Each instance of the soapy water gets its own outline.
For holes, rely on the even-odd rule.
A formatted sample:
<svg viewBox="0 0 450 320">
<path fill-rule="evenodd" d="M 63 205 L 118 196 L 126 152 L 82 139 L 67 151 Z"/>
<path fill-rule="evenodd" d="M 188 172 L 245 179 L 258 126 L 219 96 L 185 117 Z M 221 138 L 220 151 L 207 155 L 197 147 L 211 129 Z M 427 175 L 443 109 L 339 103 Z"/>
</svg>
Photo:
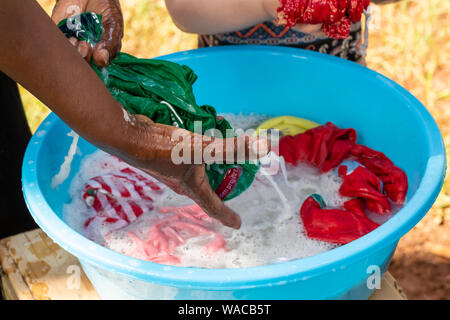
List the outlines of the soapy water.
<svg viewBox="0 0 450 320">
<path fill-rule="evenodd" d="M 84 224 L 93 214 L 81 197 L 85 183 L 95 176 L 114 173 L 129 166 L 125 163 L 101 151 L 97 151 L 83 160 L 79 171 L 71 182 L 70 193 L 73 202 L 64 205 L 64 219 L 73 228 L 90 239 L 110 249 L 129 256 L 161 263 L 182 266 L 212 268 L 236 268 L 257 266 L 303 258 L 334 249 L 337 245 L 311 239 L 306 236 L 299 214 L 300 207 L 306 198 L 315 193 L 321 194 L 329 207 L 341 207 L 348 198 L 340 196 L 338 191 L 343 181 L 332 171 L 322 174 L 317 168 L 304 164 L 294 166 L 284 163 L 283 159 L 271 153 L 272 161 L 279 161 L 279 169 L 277 174 L 266 175 L 263 167 L 257 174 L 254 183 L 238 197 L 225 203 L 241 215 L 242 226 L 238 231 L 224 226 L 216 220 L 208 217 L 188 198 L 177 194 L 153 178 L 143 173 L 147 179 L 155 181 L 161 186 L 161 191 L 156 198 L 153 194 L 153 210 L 149 210 L 125 227 L 112 231 L 110 225 L 103 223 L 91 224 L 87 229 Z M 233 126 L 245 129 L 256 126 L 269 117 L 259 115 L 243 116 L 225 114 Z M 172 241 L 165 243 L 165 249 L 169 255 L 155 257 L 147 251 L 153 251 L 155 242 L 161 245 L 162 238 L 156 238 L 152 232 L 164 231 Z M 142 243 L 151 244 L 146 251 L 142 249 Z M 182 226 L 186 226 L 186 230 L 181 230 Z M 185 207 L 177 211 L 177 207 Z"/>
<path fill-rule="evenodd" d="M 79 138 L 79 135 L 73 131 L 70 131 L 67 135 L 73 138 L 72 142 L 69 148 L 68 154 L 65 158 L 64 161 L 61 166 L 59 172 L 52 178 L 51 183 L 51 187 L 54 189 L 64 182 L 68 177 L 70 173 L 71 168 L 71 164 L 75 155 L 77 150 L 77 146 Z"/>
</svg>

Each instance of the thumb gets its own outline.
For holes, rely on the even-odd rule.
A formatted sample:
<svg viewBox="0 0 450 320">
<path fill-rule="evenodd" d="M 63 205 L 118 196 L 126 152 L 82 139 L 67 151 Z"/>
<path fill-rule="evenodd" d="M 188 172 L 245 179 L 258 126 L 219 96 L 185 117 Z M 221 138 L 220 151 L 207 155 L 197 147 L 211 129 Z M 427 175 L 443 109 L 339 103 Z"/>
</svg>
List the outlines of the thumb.
<svg viewBox="0 0 450 320">
<path fill-rule="evenodd" d="M 52 12 L 51 18 L 56 25 L 62 20 L 66 18 L 80 14 L 85 11 L 87 4 L 88 0 L 58 0 L 55 5 Z"/>
</svg>

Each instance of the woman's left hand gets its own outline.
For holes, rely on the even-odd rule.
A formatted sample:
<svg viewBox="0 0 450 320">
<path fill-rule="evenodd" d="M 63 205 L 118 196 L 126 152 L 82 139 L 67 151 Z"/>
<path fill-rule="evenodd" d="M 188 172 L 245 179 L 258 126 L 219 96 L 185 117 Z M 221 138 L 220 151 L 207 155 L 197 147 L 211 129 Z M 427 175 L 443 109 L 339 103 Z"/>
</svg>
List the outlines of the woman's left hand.
<svg viewBox="0 0 450 320">
<path fill-rule="evenodd" d="M 102 15 L 102 26 L 104 30 L 101 39 L 93 49 L 86 41 L 79 41 L 75 38 L 68 39 L 78 50 L 82 57 L 89 62 L 93 59 L 94 63 L 100 67 L 104 67 L 108 66 L 111 60 L 114 59 L 121 49 L 121 42 L 123 35 L 124 24 L 121 10 L 119 0 L 58 0 L 53 10 L 52 19 L 56 24 L 66 18 L 85 12 L 93 12 Z"/>
</svg>

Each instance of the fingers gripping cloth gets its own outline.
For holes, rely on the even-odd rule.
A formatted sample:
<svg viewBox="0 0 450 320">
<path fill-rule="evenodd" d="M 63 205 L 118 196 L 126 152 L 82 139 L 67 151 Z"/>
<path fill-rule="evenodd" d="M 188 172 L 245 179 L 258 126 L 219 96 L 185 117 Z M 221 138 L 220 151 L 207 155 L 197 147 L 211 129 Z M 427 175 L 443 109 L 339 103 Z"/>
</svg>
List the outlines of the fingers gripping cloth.
<svg viewBox="0 0 450 320">
<path fill-rule="evenodd" d="M 292 28 L 297 24 L 323 24 L 322 28 L 324 32 L 328 37 L 338 39 L 343 39 L 348 37 L 350 31 L 351 23 L 360 22 L 363 11 L 368 7 L 370 0 L 280 0 L 281 5 L 278 9 L 278 22 Z"/>
<path fill-rule="evenodd" d="M 300 213 L 307 235 L 312 238 L 335 243 L 348 243 L 373 230 L 377 225 L 366 217 L 365 209 L 381 215 L 391 212 L 391 201 L 398 204 L 404 203 L 408 188 L 407 175 L 382 153 L 356 143 L 357 137 L 356 131 L 352 129 L 341 129 L 329 122 L 327 124 L 311 129 L 295 136 L 285 136 L 280 139 L 279 148 L 279 154 L 290 164 L 295 165 L 300 162 L 307 163 L 318 168 L 323 172 L 336 168 L 336 173 L 344 180 L 338 192 L 343 196 L 353 198 L 343 204 L 344 210 L 338 209 L 325 209 L 325 204 L 321 196 L 310 197 L 303 203 Z"/>
<path fill-rule="evenodd" d="M 224 118 L 218 118 L 214 107 L 206 105 L 199 106 L 196 102 L 192 86 L 198 77 L 189 67 L 168 61 L 152 59 L 140 59 L 125 53 L 119 53 L 107 68 L 100 69 L 92 62 L 92 67 L 105 84 L 115 99 L 125 107 L 130 113 L 145 115 L 155 122 L 179 127 L 194 132 L 194 121 L 201 122 L 202 135 L 210 129 L 217 129 L 226 138 L 226 132 L 234 134 L 230 125 Z M 206 171 L 210 184 L 222 200 L 230 200 L 246 190 L 253 181 L 259 166 L 250 163 L 242 164 L 211 164 L 207 166 Z M 94 45 L 100 40 L 102 34 L 101 15 L 89 12 L 63 20 L 57 25 L 67 38 L 74 37 Z"/>
</svg>

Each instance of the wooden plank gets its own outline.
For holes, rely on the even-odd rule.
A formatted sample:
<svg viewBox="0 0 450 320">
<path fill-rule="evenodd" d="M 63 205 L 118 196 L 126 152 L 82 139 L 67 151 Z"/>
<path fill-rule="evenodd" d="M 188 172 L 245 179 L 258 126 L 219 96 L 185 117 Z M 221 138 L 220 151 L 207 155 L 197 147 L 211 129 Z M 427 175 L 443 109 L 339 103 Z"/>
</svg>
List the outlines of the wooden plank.
<svg viewBox="0 0 450 320">
<path fill-rule="evenodd" d="M 16 263 L 13 258 L 9 253 L 8 246 L 9 238 L 0 241 L 0 267 L 2 290 L 3 296 L 6 298 L 16 298 L 20 300 L 33 300 L 34 298 L 25 280 L 19 270 Z"/>
<path fill-rule="evenodd" d="M 14 236 L 0 241 L 0 275 L 2 292 L 5 299 L 35 300 L 49 299 L 82 300 L 100 299 L 97 293 L 83 271 L 77 259 L 60 247 L 49 238 L 39 229 Z M 406 297 L 391 274 L 387 271 L 381 283 L 381 289 L 375 291 L 370 300 L 397 300 L 406 299 Z"/>
<path fill-rule="evenodd" d="M 405 294 L 393 276 L 388 272 L 386 272 L 382 280 L 381 285 L 381 289 L 375 291 L 369 300 L 406 300 L 407 298 Z"/>
<path fill-rule="evenodd" d="M 26 286 L 31 295 L 26 297 L 39 300 L 61 300 L 83 299 L 87 300 L 100 299 L 92 285 L 84 273 L 77 259 L 65 251 L 44 234 L 41 230 L 37 229 L 32 231 L 14 236 L 7 239 L 3 251 L 2 256 L 7 256 L 2 260 L 9 261 L 15 266 L 14 273 L 11 273 L 11 268 L 5 268 L 3 261 L 2 264 L 3 269 L 14 289 L 14 293 L 20 293 L 17 297 L 22 300 L 25 289 L 21 287 Z M 22 282 L 18 281 L 17 272 L 21 275 Z"/>
<path fill-rule="evenodd" d="M 11 283 L 9 279 L 6 275 L 2 273 L 0 276 L 0 286 L 1 296 L 6 300 L 19 300 Z"/>
</svg>

